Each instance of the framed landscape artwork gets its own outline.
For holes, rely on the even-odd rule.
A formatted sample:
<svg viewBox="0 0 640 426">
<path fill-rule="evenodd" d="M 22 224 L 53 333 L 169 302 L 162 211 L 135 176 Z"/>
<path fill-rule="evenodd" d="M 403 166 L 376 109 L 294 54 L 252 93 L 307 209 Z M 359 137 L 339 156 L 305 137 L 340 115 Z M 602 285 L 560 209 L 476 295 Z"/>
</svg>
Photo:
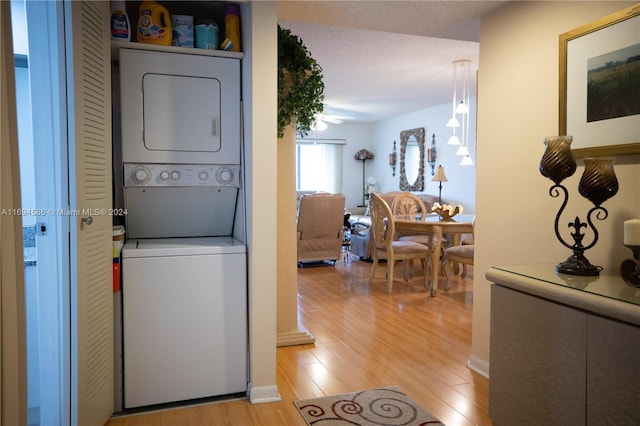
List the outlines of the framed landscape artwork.
<svg viewBox="0 0 640 426">
<path fill-rule="evenodd" d="M 616 155 L 640 153 L 640 4 L 639 4 L 560 35 L 560 76 L 559 135 L 573 135 L 572 149 L 576 157 Z"/>
</svg>

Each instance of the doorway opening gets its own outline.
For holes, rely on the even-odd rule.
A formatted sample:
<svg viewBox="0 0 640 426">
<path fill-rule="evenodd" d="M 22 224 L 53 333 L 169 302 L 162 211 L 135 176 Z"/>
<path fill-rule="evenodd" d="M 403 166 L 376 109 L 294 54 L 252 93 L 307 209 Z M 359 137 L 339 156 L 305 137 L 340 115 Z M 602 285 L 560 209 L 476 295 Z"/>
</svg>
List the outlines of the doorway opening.
<svg viewBox="0 0 640 426">
<path fill-rule="evenodd" d="M 63 215 L 68 198 L 66 139 L 64 81 L 60 70 L 62 65 L 57 33 L 60 26 L 59 2 L 36 2 L 21 0 L 11 0 L 11 7 L 16 83 L 16 102 L 19 148 L 23 232 L 27 346 L 28 425 L 69 424 L 70 407 L 69 350 L 70 319 L 69 312 L 69 238 L 61 238 L 69 232 L 69 219 Z"/>
</svg>

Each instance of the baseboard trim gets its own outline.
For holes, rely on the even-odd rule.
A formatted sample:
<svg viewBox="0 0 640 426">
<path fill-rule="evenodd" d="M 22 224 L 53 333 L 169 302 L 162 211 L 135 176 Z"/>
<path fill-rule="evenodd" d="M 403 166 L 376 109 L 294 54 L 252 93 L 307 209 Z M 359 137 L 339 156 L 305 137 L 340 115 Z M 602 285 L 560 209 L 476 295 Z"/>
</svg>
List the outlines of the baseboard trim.
<svg viewBox="0 0 640 426">
<path fill-rule="evenodd" d="M 255 387 L 250 386 L 248 394 L 249 398 L 249 401 L 253 404 L 268 403 L 282 401 L 282 399 L 278 391 L 277 385 L 273 385 L 269 386 Z"/>
<path fill-rule="evenodd" d="M 488 379 L 490 378 L 489 374 L 490 368 L 489 363 L 479 358 L 474 355 L 472 355 L 467 363 L 467 367 L 473 371 Z"/>
<path fill-rule="evenodd" d="M 287 332 L 277 334 L 277 340 L 276 342 L 278 347 L 297 345 L 312 344 L 315 342 L 315 337 L 303 328 L 299 327 L 298 329 Z"/>
</svg>

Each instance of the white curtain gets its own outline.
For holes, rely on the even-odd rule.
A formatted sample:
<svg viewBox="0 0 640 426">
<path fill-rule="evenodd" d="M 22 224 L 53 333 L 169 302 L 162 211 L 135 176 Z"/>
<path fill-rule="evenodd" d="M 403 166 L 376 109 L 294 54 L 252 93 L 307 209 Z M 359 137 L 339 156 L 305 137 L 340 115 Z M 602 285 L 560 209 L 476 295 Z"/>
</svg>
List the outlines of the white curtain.
<svg viewBox="0 0 640 426">
<path fill-rule="evenodd" d="M 14 63 L 12 41 L 10 1 L 0 1 L 0 209 L 2 213 L 0 217 L 0 324 L 1 331 L 0 348 L 1 365 L 0 370 L 0 424 L 22 426 L 27 424 L 27 408 L 26 329 L 24 289 L 24 271 L 22 227 L 21 215 L 17 214 L 21 206 L 15 90 Z"/>
<path fill-rule="evenodd" d="M 344 140 L 330 141 L 317 141 L 311 142 L 298 140 L 296 144 L 296 175 L 297 185 L 296 189 L 299 191 L 324 191 L 334 193 L 342 193 L 342 155 Z"/>
</svg>

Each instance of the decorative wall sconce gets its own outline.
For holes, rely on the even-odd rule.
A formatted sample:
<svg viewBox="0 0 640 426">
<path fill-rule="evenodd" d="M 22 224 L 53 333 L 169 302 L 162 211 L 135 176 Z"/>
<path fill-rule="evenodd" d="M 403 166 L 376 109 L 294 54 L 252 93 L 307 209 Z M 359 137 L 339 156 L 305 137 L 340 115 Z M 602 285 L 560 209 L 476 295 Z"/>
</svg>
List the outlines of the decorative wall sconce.
<svg viewBox="0 0 640 426">
<path fill-rule="evenodd" d="M 435 138 L 435 134 L 433 134 L 432 137 L 432 141 L 431 145 L 427 150 L 427 161 L 431 168 L 431 175 L 433 176 L 435 172 L 435 166 L 437 158 L 437 152 Z"/>
<path fill-rule="evenodd" d="M 595 205 L 587 213 L 587 222 L 582 222 L 577 215 L 574 221 L 568 223 L 568 227 L 574 230 L 570 233 L 575 243 L 569 244 L 563 239 L 559 231 L 559 220 L 568 202 L 568 192 L 561 182 L 575 173 L 576 169 L 576 162 L 570 148 L 573 136 L 557 136 L 545 138 L 544 142 L 546 146 L 539 168 L 541 174 L 554 182 L 549 191 L 550 195 L 555 198 L 563 194 L 564 198 L 555 219 L 554 226 L 556 236 L 561 244 L 573 251 L 573 255 L 555 267 L 557 272 L 573 275 L 588 276 L 598 276 L 603 267 L 593 265 L 585 258 L 583 252 L 595 246 L 598 239 L 598 232 L 592 220 L 592 214 L 599 220 L 607 219 L 608 211 L 600 205 L 618 192 L 618 182 L 613 169 L 613 158 L 584 158 L 585 169 L 578 186 L 579 193 Z M 582 242 L 585 235 L 581 228 L 591 229 L 594 235 L 593 241 L 585 246 Z"/>
<path fill-rule="evenodd" d="M 392 172 L 392 176 L 396 177 L 395 176 L 395 173 L 397 161 L 396 145 L 396 141 L 394 139 L 393 145 L 393 149 L 391 154 L 389 154 L 389 165 L 391 166 Z"/>
<path fill-rule="evenodd" d="M 367 193 L 366 189 L 365 168 L 365 161 L 374 159 L 374 154 L 366 149 L 362 149 L 355 154 L 355 160 L 362 161 L 363 175 L 362 173 L 363 187 L 363 203 L 360 207 L 366 207 L 366 199 Z"/>
</svg>

